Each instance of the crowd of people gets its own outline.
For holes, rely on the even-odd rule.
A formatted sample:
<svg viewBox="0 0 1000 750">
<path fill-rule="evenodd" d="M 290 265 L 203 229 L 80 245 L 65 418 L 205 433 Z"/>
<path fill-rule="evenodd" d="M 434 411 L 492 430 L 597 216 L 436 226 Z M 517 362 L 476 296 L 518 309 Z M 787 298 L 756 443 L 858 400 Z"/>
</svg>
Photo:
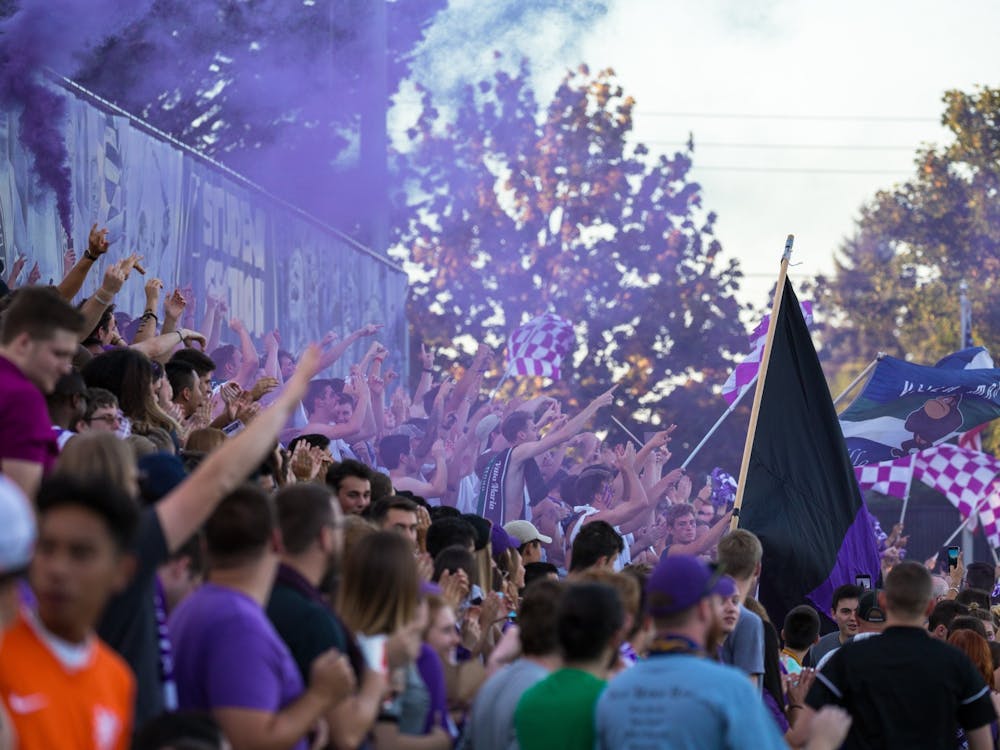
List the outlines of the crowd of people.
<svg viewBox="0 0 1000 750">
<path fill-rule="evenodd" d="M 238 318 L 227 322 L 234 344 L 223 343 L 226 301 L 207 299 L 196 321 L 190 291 L 145 281 L 146 307 L 135 318 L 114 307 L 116 294 L 143 272 L 137 255 L 110 262 L 106 233 L 94 227 L 82 258 L 67 254 L 65 278 L 56 286 L 4 284 L 0 309 L 0 748 L 182 750 L 349 750 L 745 748 L 996 748 L 1000 658 L 994 610 L 997 571 L 982 563 L 943 571 L 901 558 L 902 528 L 884 540 L 883 573 L 872 589 L 846 583 L 835 591 L 829 613 L 805 603 L 786 613 L 769 613 L 754 599 L 763 553 L 760 541 L 747 530 L 730 531 L 732 511 L 711 484 L 670 466 L 670 428 L 639 442 L 610 445 L 588 428 L 615 396 L 613 387 L 572 416 L 547 395 L 498 401 L 482 392 L 492 353 L 483 346 L 462 372 L 439 372 L 425 349 L 413 392 L 384 366 L 389 353 L 374 324 L 290 353 L 275 330 L 257 343 Z M 321 376 L 363 338 L 372 344 L 344 379 Z M 106 266 L 98 291 L 74 305 L 92 267 Z"/>
</svg>

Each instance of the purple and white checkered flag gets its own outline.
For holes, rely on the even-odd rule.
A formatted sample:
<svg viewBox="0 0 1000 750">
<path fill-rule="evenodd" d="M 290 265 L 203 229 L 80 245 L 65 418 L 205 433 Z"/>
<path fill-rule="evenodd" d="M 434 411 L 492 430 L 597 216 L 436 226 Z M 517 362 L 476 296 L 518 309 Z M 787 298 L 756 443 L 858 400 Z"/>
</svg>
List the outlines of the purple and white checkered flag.
<svg viewBox="0 0 1000 750">
<path fill-rule="evenodd" d="M 995 483 L 992 488 L 987 501 L 984 505 L 980 507 L 979 520 L 982 525 L 982 530 L 993 549 L 1000 549 L 1000 487 Z"/>
<path fill-rule="evenodd" d="M 1000 473 L 1000 462 L 992 455 L 961 448 L 955 445 L 941 444 L 916 453 L 914 474 L 925 483 L 945 495 L 950 502 L 958 508 L 962 517 L 966 518 L 987 494 L 996 495 L 995 481 Z M 986 505 L 980 508 L 980 516 L 994 502 L 992 498 Z M 974 528 L 975 518 L 969 525 Z"/>
<path fill-rule="evenodd" d="M 902 499 L 906 497 L 907 491 L 914 471 L 913 464 L 913 455 L 907 455 L 896 460 L 854 467 L 859 486 L 863 489 L 870 489 L 880 493 Z"/>
<path fill-rule="evenodd" d="M 560 368 L 563 357 L 571 353 L 575 340 L 575 336 L 572 325 L 569 321 L 553 313 L 546 313 L 528 321 L 511 333 L 508 340 L 509 370 L 511 374 L 549 377 L 553 379 L 560 379 Z"/>
<path fill-rule="evenodd" d="M 728 403 L 732 404 L 755 379 L 759 370 L 769 324 L 770 315 L 768 313 L 750 335 L 751 351 L 743 361 L 737 364 L 722 388 L 722 394 Z M 805 301 L 800 304 L 807 326 L 812 325 L 812 302 Z"/>
</svg>

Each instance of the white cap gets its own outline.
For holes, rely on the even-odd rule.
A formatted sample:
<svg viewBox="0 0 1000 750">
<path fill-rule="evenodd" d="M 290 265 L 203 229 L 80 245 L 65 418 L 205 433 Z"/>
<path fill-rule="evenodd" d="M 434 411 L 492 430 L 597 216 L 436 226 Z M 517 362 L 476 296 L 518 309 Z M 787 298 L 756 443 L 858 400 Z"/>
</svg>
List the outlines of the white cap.
<svg viewBox="0 0 1000 750">
<path fill-rule="evenodd" d="M 543 543 L 548 544 L 552 542 L 552 538 L 541 534 L 535 526 L 530 522 L 523 520 L 516 520 L 510 522 L 504 526 L 504 530 L 510 535 L 519 540 L 521 545 L 534 541 L 539 541 Z"/>
<path fill-rule="evenodd" d="M 30 503 L 18 485 L 4 476 L 0 476 L 0 574 L 19 571 L 26 567 L 31 560 L 36 534 L 36 527 L 34 513 Z"/>
</svg>

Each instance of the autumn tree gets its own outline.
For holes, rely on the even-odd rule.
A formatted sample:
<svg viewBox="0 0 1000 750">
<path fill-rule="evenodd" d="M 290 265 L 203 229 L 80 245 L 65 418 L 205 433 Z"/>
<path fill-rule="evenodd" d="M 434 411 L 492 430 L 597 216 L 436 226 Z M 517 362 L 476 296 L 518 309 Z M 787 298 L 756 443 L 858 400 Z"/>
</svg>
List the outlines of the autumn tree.
<svg viewBox="0 0 1000 750">
<path fill-rule="evenodd" d="M 952 90 L 943 97 L 946 106 L 942 121 L 953 137 L 950 143 L 925 147 L 916 154 L 914 175 L 902 184 L 880 192 L 864 207 L 854 235 L 842 248 L 834 275 L 821 281 L 824 307 L 834 313 L 833 324 L 826 329 L 827 348 L 836 362 L 868 360 L 879 350 L 927 364 L 960 347 L 959 284 L 966 279 L 973 312 L 973 337 L 976 344 L 995 345 L 1000 334 L 1000 297 L 995 293 L 1000 262 L 1000 89 L 982 88 L 971 94 Z"/>
<path fill-rule="evenodd" d="M 996 356 L 1000 330 L 1000 297 L 997 293 L 1000 246 L 1000 89 L 982 88 L 971 93 L 952 91 L 945 93 L 942 123 L 951 132 L 949 143 L 926 146 L 916 154 L 914 175 L 906 182 L 880 192 L 864 207 L 853 237 L 843 245 L 832 277 L 818 280 L 822 308 L 832 316 L 822 333 L 831 368 L 857 371 L 879 351 L 929 364 L 961 347 L 959 298 L 961 281 L 967 281 L 972 310 L 973 343 L 987 346 Z"/>
<path fill-rule="evenodd" d="M 743 353 L 747 345 L 736 294 L 741 273 L 735 260 L 724 260 L 714 231 L 715 215 L 703 207 L 700 186 L 689 178 L 694 149 L 657 157 L 631 138 L 634 103 L 609 69 L 592 75 L 585 66 L 566 75 L 548 105 L 540 106 L 530 84 L 530 71 L 526 63 L 513 73 L 503 71 L 466 89 L 449 108 L 438 108 L 425 91 L 422 113 L 410 132 L 397 169 L 404 178 L 395 204 L 398 254 L 416 267 L 407 307 L 415 341 L 442 348 L 482 339 L 498 350 L 511 330 L 530 317 L 551 310 L 575 323 L 579 344 L 557 387 L 583 401 L 621 379 L 620 420 L 635 417 L 641 422 L 677 421 L 682 428 L 677 445 L 693 445 L 725 405 L 711 390 L 727 378 L 733 353 Z"/>
</svg>

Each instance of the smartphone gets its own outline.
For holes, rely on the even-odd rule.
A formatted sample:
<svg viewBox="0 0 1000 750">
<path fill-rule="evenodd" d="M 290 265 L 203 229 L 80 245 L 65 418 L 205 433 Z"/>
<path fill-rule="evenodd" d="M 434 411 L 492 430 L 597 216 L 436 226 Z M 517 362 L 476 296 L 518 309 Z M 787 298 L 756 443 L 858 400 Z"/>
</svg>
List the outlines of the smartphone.
<svg viewBox="0 0 1000 750">
<path fill-rule="evenodd" d="M 227 437 L 232 437 L 241 432 L 245 426 L 241 420 L 237 420 L 221 428 Z"/>
<path fill-rule="evenodd" d="M 855 585 L 859 586 L 865 590 L 871 590 L 872 586 L 871 575 L 856 575 L 855 581 Z"/>
<path fill-rule="evenodd" d="M 960 548 L 957 546 L 951 546 L 947 548 L 948 562 L 949 569 L 953 569 L 957 567 L 959 560 L 959 556 Z"/>
</svg>

